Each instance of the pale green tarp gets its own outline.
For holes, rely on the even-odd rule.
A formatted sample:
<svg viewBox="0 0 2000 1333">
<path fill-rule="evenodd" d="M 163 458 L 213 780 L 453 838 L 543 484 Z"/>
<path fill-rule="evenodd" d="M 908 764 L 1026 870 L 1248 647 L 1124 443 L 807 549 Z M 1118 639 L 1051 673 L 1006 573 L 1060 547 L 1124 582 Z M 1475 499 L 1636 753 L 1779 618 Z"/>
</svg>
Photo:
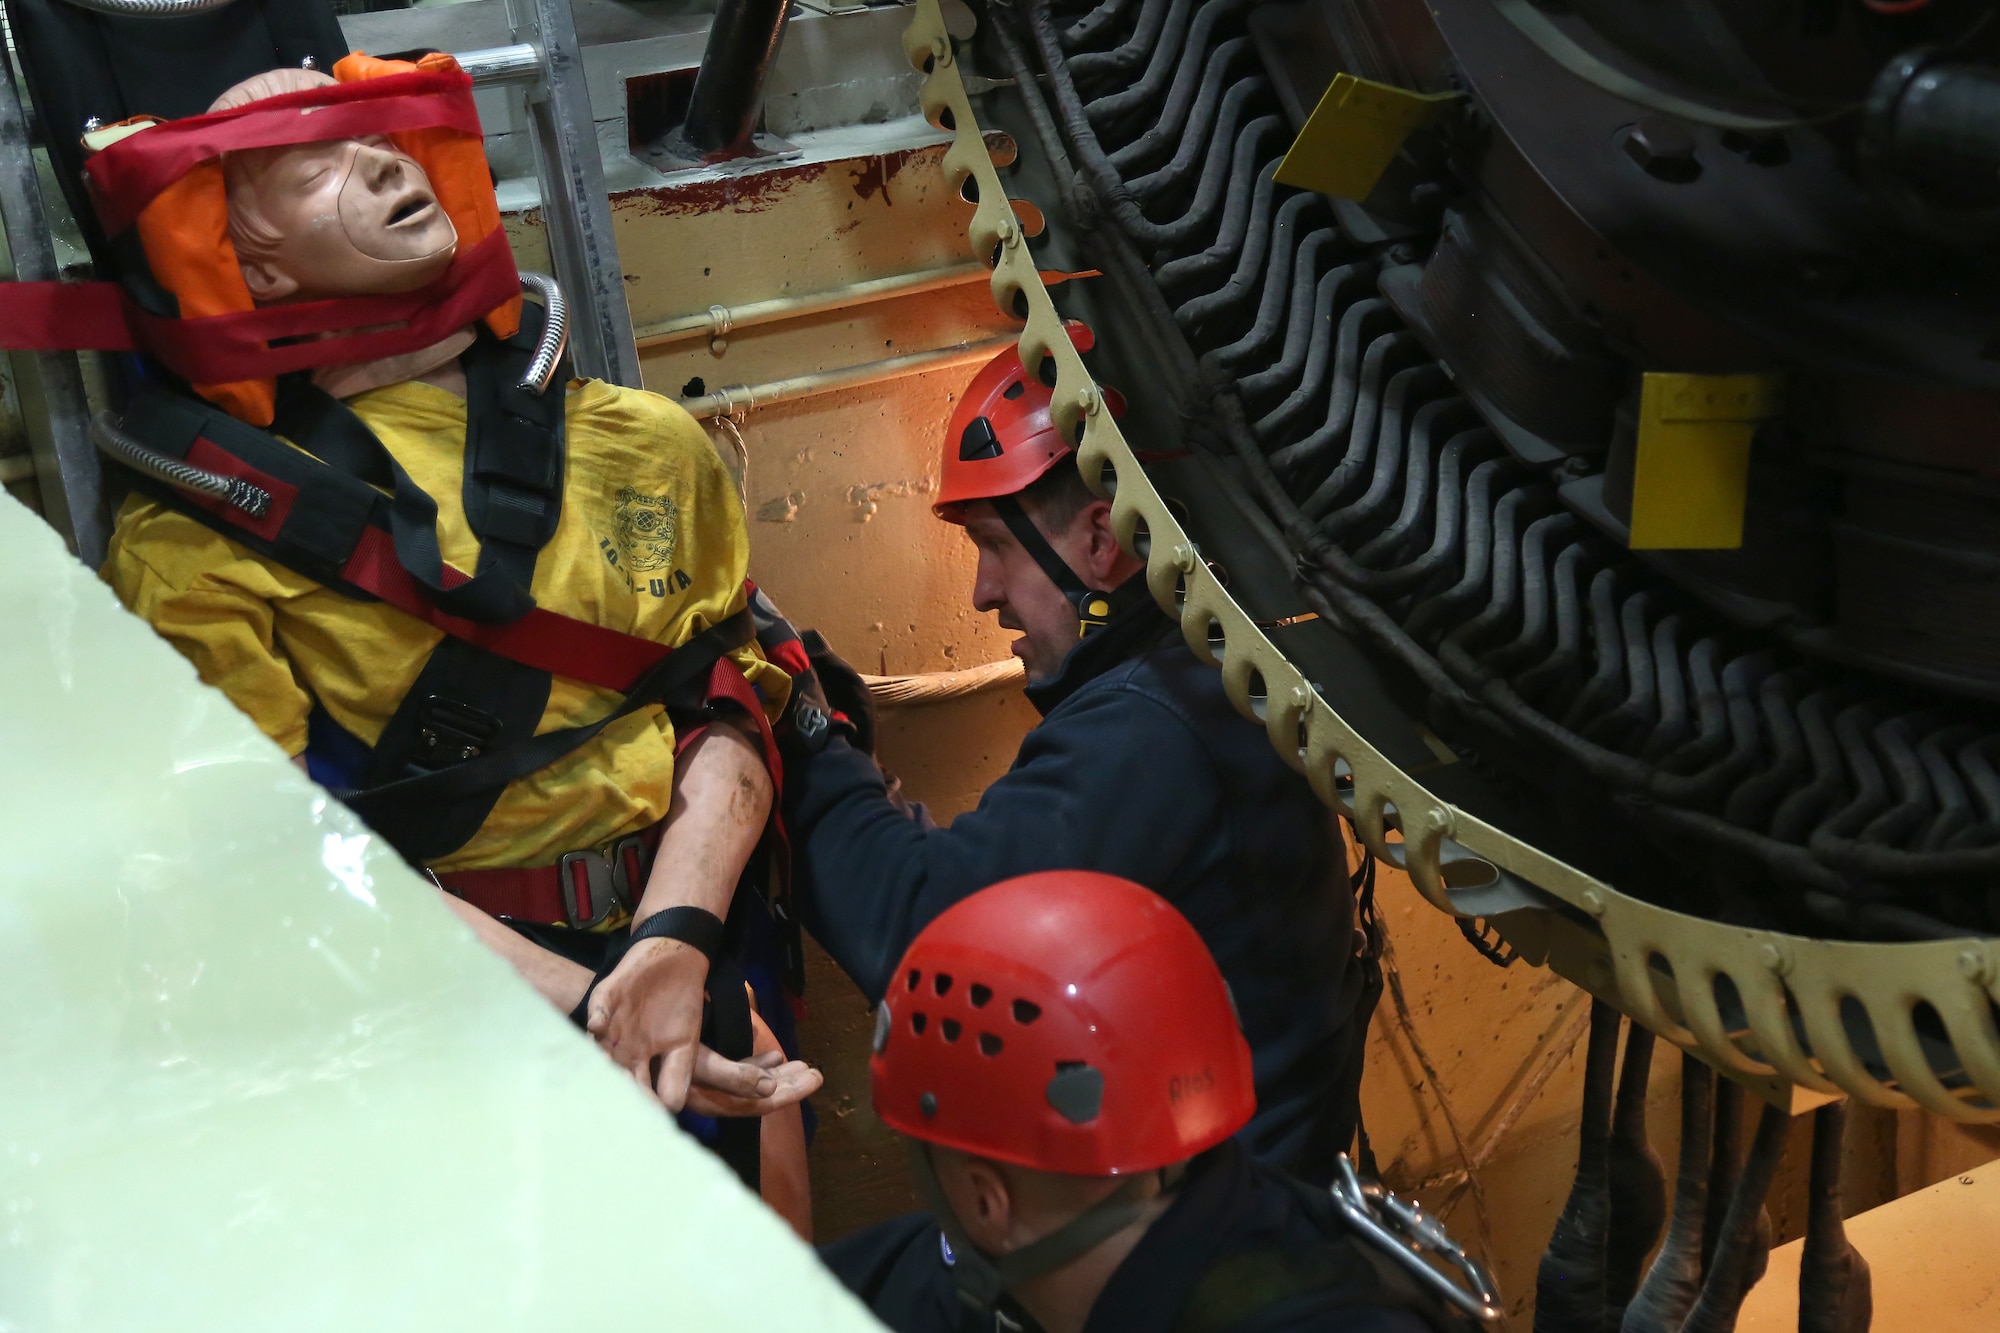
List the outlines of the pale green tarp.
<svg viewBox="0 0 2000 1333">
<path fill-rule="evenodd" d="M 877 1328 L 784 1226 L 454 920 L 429 887 L 294 766 L 67 553 L 50 529 L 0 493 L 0 1333 L 261 1330 L 835 1330 Z"/>
</svg>

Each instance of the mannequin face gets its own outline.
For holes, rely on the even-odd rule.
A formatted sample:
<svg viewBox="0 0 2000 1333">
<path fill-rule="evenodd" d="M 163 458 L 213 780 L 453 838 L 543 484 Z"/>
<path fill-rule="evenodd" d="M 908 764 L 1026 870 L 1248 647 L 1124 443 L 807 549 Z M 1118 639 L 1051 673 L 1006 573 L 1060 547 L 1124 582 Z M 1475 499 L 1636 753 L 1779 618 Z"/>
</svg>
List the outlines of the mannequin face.
<svg viewBox="0 0 2000 1333">
<path fill-rule="evenodd" d="M 248 209 L 271 244 L 238 248 L 243 274 L 254 299 L 261 303 L 400 293 L 417 289 L 441 277 L 454 257 L 458 237 L 421 167 L 382 136 L 356 140 L 329 141 L 232 154 L 228 164 L 231 219 Z"/>
</svg>

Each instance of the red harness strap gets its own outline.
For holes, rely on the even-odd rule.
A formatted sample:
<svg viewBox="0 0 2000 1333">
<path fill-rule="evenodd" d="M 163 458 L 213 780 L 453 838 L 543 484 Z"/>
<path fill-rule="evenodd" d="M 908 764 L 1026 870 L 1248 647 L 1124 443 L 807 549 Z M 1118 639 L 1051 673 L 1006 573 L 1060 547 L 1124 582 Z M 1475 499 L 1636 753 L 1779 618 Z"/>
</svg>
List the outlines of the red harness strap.
<svg viewBox="0 0 2000 1333">
<path fill-rule="evenodd" d="M 320 87 L 258 100 L 235 109 L 165 121 L 111 144 L 85 161 L 84 169 L 104 232 L 114 236 L 131 227 L 151 201 L 195 166 L 230 151 L 359 138 L 427 128 L 450 128 L 472 135 L 482 134 L 469 76 L 459 71 L 419 71 Z"/>
<path fill-rule="evenodd" d="M 518 295 L 519 279 L 504 232 L 496 232 L 458 254 L 442 278 L 416 291 L 388 296 L 346 298 L 268 307 L 195 319 L 160 317 L 141 309 L 115 282 L 0 282 L 0 349 L 130 351 L 141 347 L 189 382 L 214 384 L 265 378 L 330 364 L 374 360 L 438 342 Z"/>
<path fill-rule="evenodd" d="M 441 887 L 493 916 L 545 924 L 585 926 L 607 918 L 615 904 L 634 911 L 645 891 L 645 874 L 667 824 L 663 819 L 635 837 L 622 838 L 613 844 L 609 858 L 588 849 L 564 854 L 554 864 L 532 867 L 474 869 L 440 873 L 436 877 Z M 774 785 L 772 825 L 782 845 L 785 837 L 777 816 L 780 775 L 774 741 L 759 698 L 735 663 L 724 657 L 712 670 L 705 701 L 712 707 L 723 702 L 740 706 L 757 722 Z M 677 755 L 708 728 L 704 725 L 676 734 L 675 750 Z M 600 900 L 608 890 L 617 902 Z"/>
<path fill-rule="evenodd" d="M 110 282 L 0 282 L 0 350 L 82 350 L 129 351 L 137 347 L 127 320 L 127 300 L 120 286 Z"/>
<path fill-rule="evenodd" d="M 519 278 L 505 232 L 497 230 L 478 243 L 460 251 L 442 277 L 419 290 L 396 295 L 343 298 L 261 308 L 195 319 L 161 318 L 128 303 L 126 316 L 140 344 L 177 374 L 197 384 L 268 378 L 333 364 L 373 360 L 430 345 L 475 322 L 520 293 Z"/>
<path fill-rule="evenodd" d="M 442 278 L 415 292 L 274 306 L 196 319 L 161 317 L 139 307 L 114 283 L 0 283 L 0 350 L 146 350 L 183 379 L 207 385 L 266 379 L 300 370 L 378 359 L 430 346 L 519 296 L 519 280 L 506 235 L 500 230 L 460 252 Z M 150 203 L 191 169 L 226 152 L 443 127 L 476 136 L 482 133 L 469 76 L 457 71 L 420 71 L 321 87 L 265 99 L 235 109 L 159 123 L 108 145 L 83 165 L 101 225 L 110 236 L 128 231 Z"/>
<path fill-rule="evenodd" d="M 481 624 L 440 612 L 398 562 L 390 534 L 368 525 L 342 570 L 342 580 L 441 630 L 526 666 L 625 693 L 643 672 L 673 651 L 668 646 L 539 608 L 505 627 Z M 608 918 L 614 904 L 601 898 L 614 890 L 613 876 L 624 874 L 628 908 L 635 907 L 644 889 L 637 841 L 629 837 L 616 843 L 610 860 L 589 849 L 567 853 L 554 864 L 536 867 L 465 870 L 438 875 L 441 886 L 490 914 L 546 924 L 587 925 Z M 197 437 L 186 456 L 191 464 L 257 484 L 272 496 L 264 515 L 256 519 L 217 500 L 189 493 L 183 499 L 268 542 L 275 542 L 299 494 L 296 487 L 249 465 L 204 437 Z M 757 725 L 763 758 L 773 783 L 772 830 L 778 841 L 781 875 L 788 875 L 789 847 L 778 813 L 782 796 L 782 760 L 761 699 L 735 662 L 724 656 L 712 667 L 703 702 L 740 708 Z M 641 835 L 648 860 L 664 828 L 664 820 Z M 691 727 L 676 735 L 677 755 L 707 728 Z M 447 565 L 444 578 L 454 586 L 468 577 Z M 803 648 L 790 644 L 803 663 Z"/>
<path fill-rule="evenodd" d="M 366 527 L 340 575 L 343 580 L 443 632 L 530 667 L 623 693 L 647 670 L 673 651 L 669 646 L 537 607 L 512 624 L 488 626 L 439 611 L 397 560 L 392 537 L 380 528 Z M 264 516 L 254 519 L 222 502 L 188 492 L 182 498 L 264 540 L 275 542 L 298 496 L 297 488 L 257 469 L 200 436 L 188 451 L 187 461 L 202 468 L 252 482 L 270 493 L 273 501 Z M 444 578 L 452 587 L 466 580 L 466 574 L 447 566 Z"/>
</svg>

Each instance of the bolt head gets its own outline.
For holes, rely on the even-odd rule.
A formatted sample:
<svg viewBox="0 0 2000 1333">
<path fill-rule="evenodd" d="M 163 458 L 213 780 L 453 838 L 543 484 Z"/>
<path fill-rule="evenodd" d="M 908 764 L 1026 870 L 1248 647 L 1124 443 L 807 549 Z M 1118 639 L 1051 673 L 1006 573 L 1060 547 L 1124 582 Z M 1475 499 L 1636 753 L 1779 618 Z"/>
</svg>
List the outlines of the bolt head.
<svg viewBox="0 0 2000 1333">
<path fill-rule="evenodd" d="M 1607 903 L 1602 893 L 1597 888 L 1586 888 L 1582 895 L 1582 904 L 1585 910 L 1594 916 L 1602 916 L 1607 909 Z"/>
<path fill-rule="evenodd" d="M 1621 146 L 1628 157 L 1649 175 L 1666 182 L 1679 184 L 1692 182 L 1700 176 L 1702 170 L 1692 133 L 1678 122 L 1664 118 L 1652 117 L 1640 121 L 1625 131 Z"/>
<path fill-rule="evenodd" d="M 1958 965 L 1962 975 L 1974 984 L 1985 985 L 1993 979 L 1993 967 L 1991 957 L 1983 947 L 1975 945 L 1963 948 L 1958 957 Z"/>
<path fill-rule="evenodd" d="M 1767 942 L 1759 947 L 1758 954 L 1759 962 L 1766 970 L 1781 976 L 1790 972 L 1792 965 L 1792 961 L 1788 953 L 1776 944 Z"/>
</svg>

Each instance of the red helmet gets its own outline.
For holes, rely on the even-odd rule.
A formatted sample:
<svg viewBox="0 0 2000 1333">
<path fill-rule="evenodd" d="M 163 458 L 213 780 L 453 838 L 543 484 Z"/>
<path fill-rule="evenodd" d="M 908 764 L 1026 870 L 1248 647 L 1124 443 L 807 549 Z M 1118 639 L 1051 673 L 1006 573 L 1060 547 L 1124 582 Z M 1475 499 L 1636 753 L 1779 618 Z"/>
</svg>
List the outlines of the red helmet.
<svg viewBox="0 0 2000 1333">
<path fill-rule="evenodd" d="M 1064 439 L 1052 419 L 1052 390 L 1024 371 L 1017 348 L 1006 348 L 980 370 L 962 396 L 950 420 L 944 441 L 939 490 L 933 512 L 955 523 L 954 507 L 973 501 L 1018 494 L 1075 451 L 1073 443 Z M 1095 343 L 1089 328 L 1072 320 L 1065 326 L 1077 351 L 1088 351 Z M 1105 389 L 1106 401 L 1116 415 L 1122 415 L 1124 401 L 1113 390 Z"/>
<path fill-rule="evenodd" d="M 1099 1176 L 1154 1170 L 1182 1161 L 1222 1141 L 1248 1122 L 1255 1109 L 1251 1056 L 1225 982 L 1198 934 L 1168 902 L 1131 881 L 1093 872 L 1059 871 L 1023 876 L 997 884 L 951 907 L 919 933 L 902 961 L 878 1014 L 871 1070 L 874 1107 L 887 1126 L 913 1138 L 1044 1171 Z"/>
</svg>

